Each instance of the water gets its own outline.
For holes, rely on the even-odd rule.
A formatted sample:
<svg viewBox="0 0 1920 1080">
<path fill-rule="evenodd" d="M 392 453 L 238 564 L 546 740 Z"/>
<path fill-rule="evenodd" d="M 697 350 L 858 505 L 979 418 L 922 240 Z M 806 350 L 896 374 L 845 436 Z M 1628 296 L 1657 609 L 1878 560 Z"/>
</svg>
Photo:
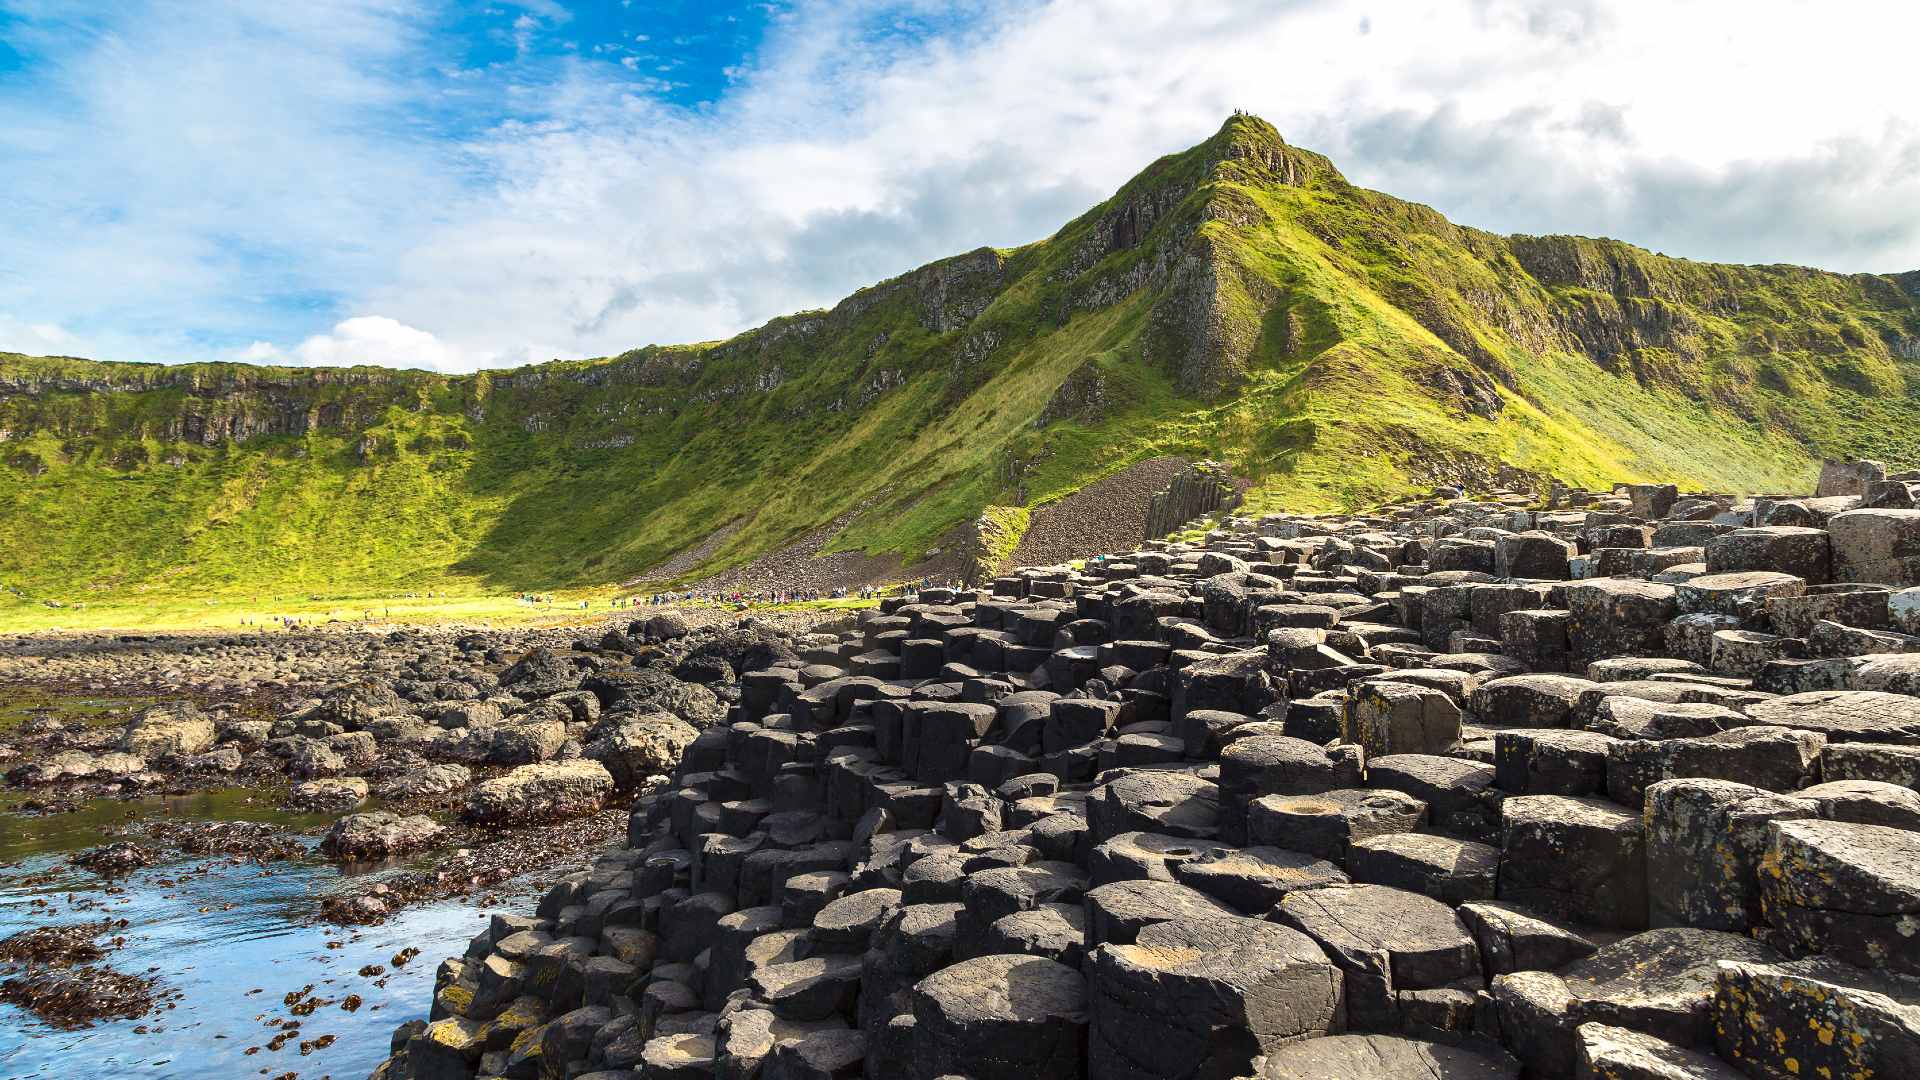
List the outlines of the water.
<svg viewBox="0 0 1920 1080">
<path fill-rule="evenodd" d="M 0 690 L 0 732 L 7 731 L 36 716 L 51 716 L 70 726 L 96 727 L 121 724 L 135 711 L 158 700 L 153 698 L 131 698 L 55 696 L 16 690 Z"/>
<path fill-rule="evenodd" d="M 189 858 L 148 868 L 114 884 L 65 864 L 65 854 L 114 839 L 104 831 L 135 816 L 272 821 L 298 827 L 329 819 L 286 814 L 264 793 L 225 791 L 165 800 L 101 800 L 77 812 L 35 819 L 0 813 L 0 938 L 28 928 L 113 918 L 128 920 L 125 947 L 110 951 L 104 962 L 127 974 L 151 971 L 175 997 L 172 1007 L 138 1020 L 100 1022 L 87 1031 L 59 1031 L 14 1006 L 0 1005 L 0 1077 L 100 1077 L 364 1077 L 386 1057 L 393 1027 L 428 1010 L 435 966 L 442 957 L 460 953 L 496 910 L 526 912 L 531 904 L 526 893 L 502 888 L 489 894 L 502 906 L 482 908 L 462 899 L 415 907 L 374 928 L 343 928 L 312 923 L 321 898 L 348 879 L 319 858 L 262 865 L 214 856 Z M 310 984 L 320 998 L 337 999 L 305 1017 L 293 1017 L 282 998 Z M 300 1033 L 276 1051 L 266 1045 L 280 1029 L 266 1021 L 298 1019 Z M 299 1043 L 334 1035 L 332 1044 L 302 1057 Z M 404 967 L 392 966 L 393 955 L 411 945 L 421 954 Z M 384 976 L 362 978 L 357 971 L 375 963 L 385 968 Z M 355 993 L 364 1002 L 352 1013 L 338 1002 Z"/>
</svg>

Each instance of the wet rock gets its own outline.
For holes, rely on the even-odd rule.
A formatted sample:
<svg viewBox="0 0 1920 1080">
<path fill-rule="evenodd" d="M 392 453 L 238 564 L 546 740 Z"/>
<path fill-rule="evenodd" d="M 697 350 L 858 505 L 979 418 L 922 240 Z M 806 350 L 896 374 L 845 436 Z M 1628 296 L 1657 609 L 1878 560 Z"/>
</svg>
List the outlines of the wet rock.
<svg viewBox="0 0 1920 1080">
<path fill-rule="evenodd" d="M 725 706 L 708 686 L 680 681 L 667 672 L 651 668 L 603 671 L 590 676 L 579 687 L 593 694 L 607 713 L 667 713 L 702 729 L 720 723 L 725 717 Z"/>
<path fill-rule="evenodd" d="M 345 816 L 334 823 L 321 842 L 321 849 L 330 856 L 343 861 L 375 861 L 418 850 L 431 844 L 444 830 L 444 826 L 424 815 L 400 816 L 384 810 Z"/>
<path fill-rule="evenodd" d="M 582 672 L 566 657 L 545 646 L 538 646 L 499 674 L 500 686 L 510 689 L 523 698 L 536 698 L 579 688 Z"/>
<path fill-rule="evenodd" d="M 218 749 L 192 756 L 183 763 L 185 768 L 191 772 L 233 773 L 239 770 L 244 764 L 244 757 L 236 747 L 225 746 Z"/>
<path fill-rule="evenodd" d="M 471 770 L 457 764 L 439 764 L 419 767 L 378 782 L 372 790 L 380 799 L 397 800 L 437 798 L 462 790 L 471 782 Z"/>
<path fill-rule="evenodd" d="M 286 801 L 287 805 L 294 808 L 336 813 L 357 806 L 367 798 L 370 789 L 364 779 L 356 777 L 311 780 L 295 784 L 290 790 Z"/>
<path fill-rule="evenodd" d="M 487 759 L 491 764 L 508 765 L 520 765 L 547 761 L 557 757 L 568 739 L 567 725 L 559 721 L 505 723 L 494 729 Z"/>
</svg>

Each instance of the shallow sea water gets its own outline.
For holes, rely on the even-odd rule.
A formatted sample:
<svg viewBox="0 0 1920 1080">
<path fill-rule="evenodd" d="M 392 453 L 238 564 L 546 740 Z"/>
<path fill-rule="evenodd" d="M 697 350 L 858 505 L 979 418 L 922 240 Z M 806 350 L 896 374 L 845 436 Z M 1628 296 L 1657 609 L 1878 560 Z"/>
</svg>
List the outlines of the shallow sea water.
<svg viewBox="0 0 1920 1080">
<path fill-rule="evenodd" d="M 112 882 L 66 864 L 67 854 L 116 839 L 105 831 L 139 815 L 182 819 L 273 821 L 298 827 L 328 819 L 288 814 L 251 792 L 227 791 L 166 800 L 102 800 L 73 813 L 36 818 L 0 813 L 0 939 L 31 927 L 125 919 L 125 943 L 102 961 L 125 973 L 157 975 L 172 1005 L 138 1020 L 100 1022 L 88 1030 L 62 1031 L 11 1005 L 0 1005 L 0 1076 L 89 1080 L 96 1077 L 366 1077 L 386 1056 L 393 1027 L 428 1010 L 435 968 L 442 957 L 459 954 L 495 911 L 527 912 L 534 902 L 526 887 L 489 890 L 490 908 L 461 898 L 410 908 L 378 927 L 344 928 L 314 922 L 321 898 L 349 878 L 320 858 L 262 865 L 215 856 L 176 859 Z M 282 998 L 309 985 L 325 1003 L 304 1017 L 294 1016 Z M 299 1034 L 274 1051 L 267 1045 L 286 1020 L 298 1020 Z M 328 1035 L 332 1043 L 302 1056 L 299 1045 Z M 400 968 L 391 959 L 407 946 L 421 952 Z M 356 1012 L 341 1007 L 349 993 L 363 999 Z M 357 975 L 366 964 L 385 968 L 381 976 Z"/>
</svg>

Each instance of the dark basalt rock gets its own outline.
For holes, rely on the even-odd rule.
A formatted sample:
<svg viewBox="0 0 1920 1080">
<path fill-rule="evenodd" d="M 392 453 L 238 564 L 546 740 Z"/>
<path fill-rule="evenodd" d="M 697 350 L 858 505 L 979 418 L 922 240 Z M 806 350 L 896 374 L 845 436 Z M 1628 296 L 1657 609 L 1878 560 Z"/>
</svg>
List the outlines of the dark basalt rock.
<svg viewBox="0 0 1920 1080">
<path fill-rule="evenodd" d="M 1920 600 L 1840 576 L 1901 571 L 1902 522 L 1848 518 L 1852 503 L 1682 495 L 1669 485 L 1639 485 L 1544 507 L 1526 495 L 1408 501 L 1370 515 L 1228 519 L 1196 541 L 1158 542 L 1122 558 L 1008 572 L 989 587 L 889 599 L 829 634 L 778 641 L 751 629 L 588 634 L 580 651 L 527 652 L 503 692 L 482 678 L 468 700 L 432 665 L 391 681 L 405 709 L 361 723 L 306 706 L 257 733 L 219 725 L 221 743 L 307 771 L 371 770 L 377 786 L 449 758 L 489 771 L 531 747 L 547 769 L 607 766 L 630 844 L 553 886 L 532 919 L 493 928 L 445 970 L 433 1025 L 406 1032 L 383 1077 L 548 1075 L 1018 1077 L 1697 1078 L 1920 1073 L 1914 934 L 1920 907 L 1920 653 L 1901 652 Z M 56 761 L 27 743 L 32 769 Z"/>
</svg>

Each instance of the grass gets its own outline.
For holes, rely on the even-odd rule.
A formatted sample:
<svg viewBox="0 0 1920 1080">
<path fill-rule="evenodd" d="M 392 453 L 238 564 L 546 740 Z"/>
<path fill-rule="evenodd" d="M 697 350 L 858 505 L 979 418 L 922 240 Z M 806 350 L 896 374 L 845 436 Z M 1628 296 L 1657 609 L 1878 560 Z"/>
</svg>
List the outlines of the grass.
<svg viewBox="0 0 1920 1080">
<path fill-rule="evenodd" d="M 1430 209 L 1351 186 L 1325 158 L 1285 144 L 1264 122 L 1238 115 L 1202 146 L 1163 159 L 1049 239 L 1008 251 L 973 251 L 865 289 L 830 310 L 784 317 L 726 342 L 644 348 L 615 357 L 458 377 L 419 372 L 109 364 L 0 354 L 0 581 L 19 593 L 0 607 L 0 627 L 221 624 L 241 611 L 319 616 L 407 593 L 447 593 L 445 602 L 395 608 L 411 618 L 511 619 L 516 590 L 598 599 L 726 527 L 724 538 L 677 580 L 694 580 L 809 536 L 907 564 L 969 537 L 985 514 L 984 556 L 1013 550 L 1026 512 L 1150 456 L 1217 458 L 1253 482 L 1248 510 L 1358 508 L 1419 490 L 1463 469 L 1593 485 L 1651 479 L 1744 492 L 1806 488 L 1823 456 L 1878 456 L 1896 465 L 1920 464 L 1919 304 L 1900 278 L 1685 262 L 1605 239 L 1497 236 L 1454 225 Z"/>
</svg>

